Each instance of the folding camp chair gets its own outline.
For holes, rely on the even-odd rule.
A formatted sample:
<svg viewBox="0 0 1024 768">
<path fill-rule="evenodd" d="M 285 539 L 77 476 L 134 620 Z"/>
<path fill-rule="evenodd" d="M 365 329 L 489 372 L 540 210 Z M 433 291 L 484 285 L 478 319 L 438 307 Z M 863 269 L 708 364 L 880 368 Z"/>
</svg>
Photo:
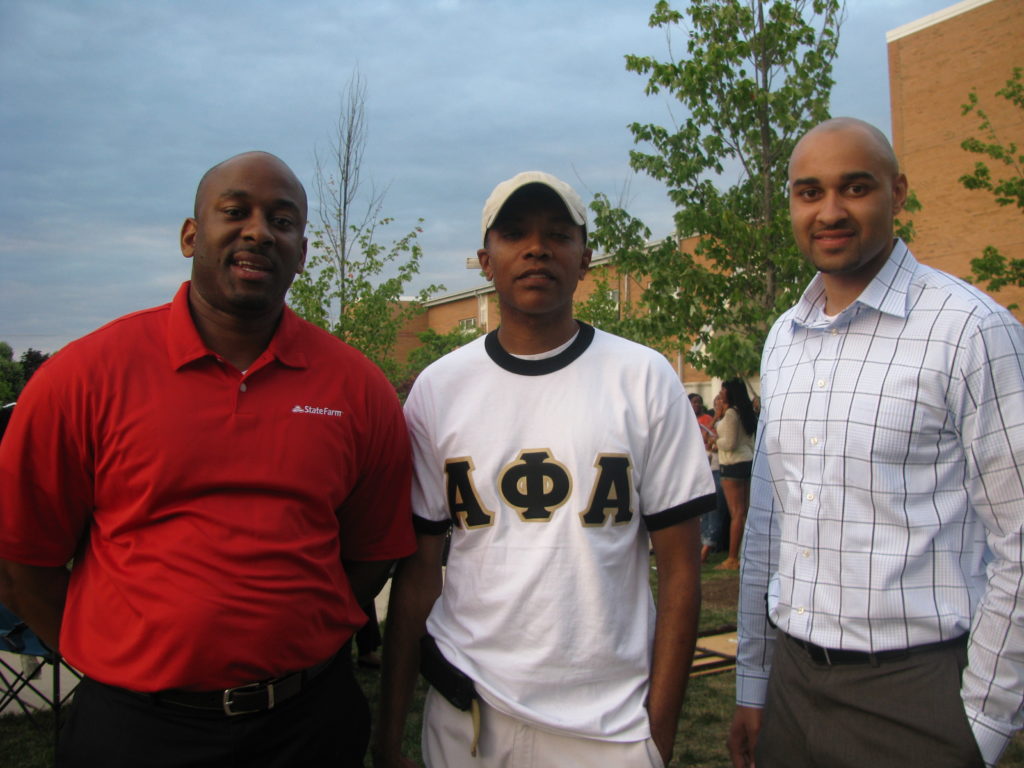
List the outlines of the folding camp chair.
<svg viewBox="0 0 1024 768">
<path fill-rule="evenodd" d="M 61 708 L 68 702 L 82 675 L 64 662 L 60 656 L 52 651 L 14 614 L 0 604 L 0 651 L 21 655 L 22 659 L 15 660 L 0 654 L 0 715 L 11 705 L 17 705 L 36 727 L 42 729 L 44 725 L 38 717 L 37 707 L 41 704 L 53 713 L 53 735 L 55 748 L 59 732 Z M 67 670 L 74 678 L 74 683 L 62 696 L 61 669 Z M 52 666 L 52 679 L 48 687 L 41 673 L 47 663 Z"/>
</svg>

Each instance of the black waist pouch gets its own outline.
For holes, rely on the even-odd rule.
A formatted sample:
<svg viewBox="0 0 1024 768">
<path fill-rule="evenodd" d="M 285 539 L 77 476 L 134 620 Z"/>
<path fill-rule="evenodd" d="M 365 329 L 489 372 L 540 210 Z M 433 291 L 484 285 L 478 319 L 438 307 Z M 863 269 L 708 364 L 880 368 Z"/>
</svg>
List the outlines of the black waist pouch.
<svg viewBox="0 0 1024 768">
<path fill-rule="evenodd" d="M 420 672 L 430 685 L 457 709 L 464 711 L 469 711 L 474 700 L 478 698 L 473 681 L 445 658 L 439 649 L 433 637 L 428 634 L 422 637 L 420 643 Z"/>
</svg>

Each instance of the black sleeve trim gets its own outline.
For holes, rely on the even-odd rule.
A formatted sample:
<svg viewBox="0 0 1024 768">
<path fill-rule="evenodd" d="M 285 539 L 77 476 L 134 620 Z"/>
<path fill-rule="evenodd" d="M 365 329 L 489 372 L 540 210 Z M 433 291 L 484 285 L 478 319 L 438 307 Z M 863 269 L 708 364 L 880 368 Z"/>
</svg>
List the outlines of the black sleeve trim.
<svg viewBox="0 0 1024 768">
<path fill-rule="evenodd" d="M 446 520 L 438 521 L 425 519 L 414 514 L 412 518 L 413 526 L 414 531 L 419 534 L 432 535 L 443 535 L 447 533 L 451 524 L 451 520 Z"/>
<path fill-rule="evenodd" d="M 644 521 L 648 531 L 657 531 L 684 522 L 714 509 L 717 503 L 717 496 L 713 493 L 693 499 L 682 504 L 654 514 L 644 516 Z"/>
</svg>

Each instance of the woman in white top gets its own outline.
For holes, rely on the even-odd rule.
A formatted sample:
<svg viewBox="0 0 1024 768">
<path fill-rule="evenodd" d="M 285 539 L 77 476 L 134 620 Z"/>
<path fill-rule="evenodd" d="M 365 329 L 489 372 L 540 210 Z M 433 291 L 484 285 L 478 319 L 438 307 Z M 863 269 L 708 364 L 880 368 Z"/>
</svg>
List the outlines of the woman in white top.
<svg viewBox="0 0 1024 768">
<path fill-rule="evenodd" d="M 719 460 L 721 467 L 721 482 L 730 515 L 729 544 L 728 556 L 717 569 L 734 570 L 739 569 L 739 551 L 749 503 L 750 480 L 757 420 L 745 383 L 737 378 L 724 382 L 721 390 L 715 401 L 715 425 Z"/>
</svg>

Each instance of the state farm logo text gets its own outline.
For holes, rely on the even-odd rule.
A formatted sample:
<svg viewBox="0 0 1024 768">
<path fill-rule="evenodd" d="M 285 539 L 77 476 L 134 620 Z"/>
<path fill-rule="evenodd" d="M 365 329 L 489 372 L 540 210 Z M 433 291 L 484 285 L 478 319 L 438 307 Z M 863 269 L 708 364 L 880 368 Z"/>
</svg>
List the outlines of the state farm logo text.
<svg viewBox="0 0 1024 768">
<path fill-rule="evenodd" d="M 292 413 L 296 413 L 316 415 L 321 415 L 339 417 L 344 413 L 340 410 L 327 408 L 307 405 L 295 405 L 292 409 Z"/>
</svg>

